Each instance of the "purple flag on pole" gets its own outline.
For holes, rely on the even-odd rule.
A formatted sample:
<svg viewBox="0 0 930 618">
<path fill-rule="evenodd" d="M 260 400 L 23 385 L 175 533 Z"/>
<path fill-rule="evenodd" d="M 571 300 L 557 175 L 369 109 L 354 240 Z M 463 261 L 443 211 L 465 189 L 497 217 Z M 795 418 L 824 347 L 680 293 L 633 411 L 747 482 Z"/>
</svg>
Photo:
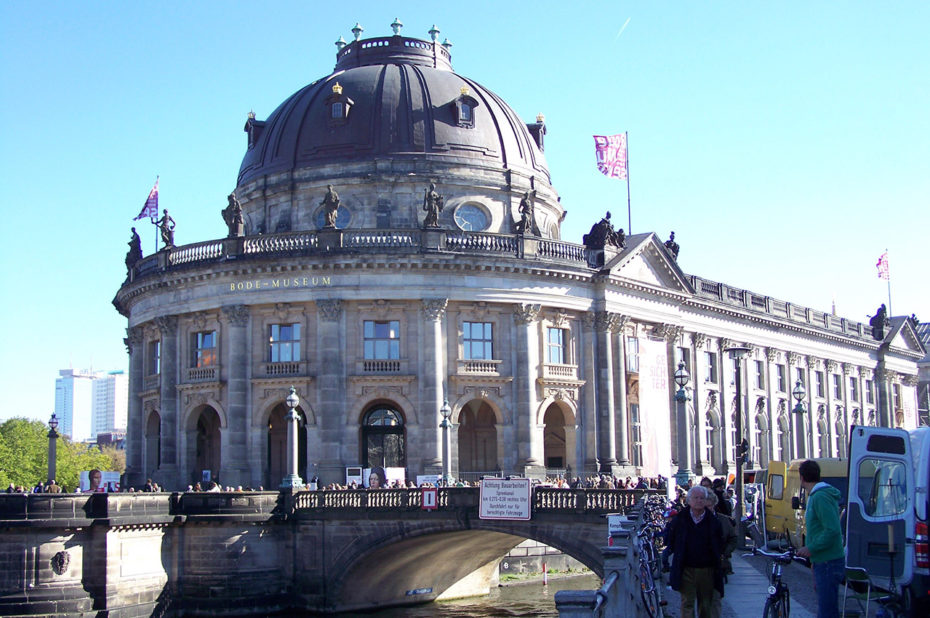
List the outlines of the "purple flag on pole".
<svg viewBox="0 0 930 618">
<path fill-rule="evenodd" d="M 157 176 L 155 183 L 146 200 L 142 210 L 134 220 L 138 220 L 149 217 L 154 224 L 158 216 L 158 186 L 159 180 Z"/>
<path fill-rule="evenodd" d="M 880 256 L 876 265 L 878 273 L 878 278 L 886 280 L 890 280 L 890 271 L 889 264 L 888 255 L 887 251 Z"/>
<path fill-rule="evenodd" d="M 621 179 L 627 179 L 628 170 L 627 151 L 627 137 L 625 133 L 611 136 L 594 136 L 597 167 L 605 176 Z"/>
</svg>

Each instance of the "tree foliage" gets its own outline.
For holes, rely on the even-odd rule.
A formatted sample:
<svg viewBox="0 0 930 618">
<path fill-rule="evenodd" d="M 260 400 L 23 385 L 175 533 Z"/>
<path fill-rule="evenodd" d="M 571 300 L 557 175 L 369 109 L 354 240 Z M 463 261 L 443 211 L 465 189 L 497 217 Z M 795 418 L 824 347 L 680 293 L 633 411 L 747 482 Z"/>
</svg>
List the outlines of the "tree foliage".
<svg viewBox="0 0 930 618">
<path fill-rule="evenodd" d="M 47 480 L 48 464 L 48 428 L 40 421 L 14 417 L 0 424 L 0 490 L 11 484 L 29 488 Z M 93 469 L 108 470 L 123 472 L 125 468 L 125 453 L 112 447 L 104 447 L 103 451 L 96 446 L 72 442 L 67 436 L 60 436 L 57 442 L 56 482 L 69 491 L 74 491 L 78 485 L 80 472 Z"/>
</svg>

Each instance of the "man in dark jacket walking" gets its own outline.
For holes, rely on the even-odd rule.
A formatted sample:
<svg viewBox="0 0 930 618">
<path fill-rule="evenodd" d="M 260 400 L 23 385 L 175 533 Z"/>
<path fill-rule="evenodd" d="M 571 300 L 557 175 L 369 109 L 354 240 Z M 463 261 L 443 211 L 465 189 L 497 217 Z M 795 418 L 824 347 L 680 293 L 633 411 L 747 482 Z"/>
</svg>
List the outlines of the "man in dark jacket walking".
<svg viewBox="0 0 930 618">
<path fill-rule="evenodd" d="M 693 618 L 696 601 L 699 618 L 719 618 L 720 613 L 719 604 L 715 609 L 714 590 L 723 596 L 723 571 L 721 567 L 721 560 L 724 550 L 723 528 L 712 510 L 707 511 L 709 490 L 699 485 L 688 490 L 687 499 L 689 508 L 678 514 L 672 522 L 668 535 L 672 556 L 672 561 L 669 581 L 672 588 L 681 594 L 681 618 Z"/>
</svg>

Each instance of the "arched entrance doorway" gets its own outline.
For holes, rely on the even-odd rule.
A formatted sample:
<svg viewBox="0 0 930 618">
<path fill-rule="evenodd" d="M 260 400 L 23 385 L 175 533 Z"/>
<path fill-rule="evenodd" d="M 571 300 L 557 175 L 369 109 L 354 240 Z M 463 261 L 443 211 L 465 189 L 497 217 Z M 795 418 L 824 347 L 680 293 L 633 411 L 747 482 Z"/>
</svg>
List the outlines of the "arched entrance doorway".
<svg viewBox="0 0 930 618">
<path fill-rule="evenodd" d="M 481 475 L 493 473 L 499 470 L 496 418 L 493 411 L 485 401 L 474 400 L 467 403 L 462 409 L 459 416 L 458 439 L 458 477 L 468 480 L 477 480 Z"/>
<path fill-rule="evenodd" d="M 564 470 L 568 462 L 567 458 L 565 420 L 563 412 L 557 405 L 553 404 L 547 408 L 543 418 L 544 428 L 543 436 L 544 452 L 544 459 L 547 470 Z"/>
<path fill-rule="evenodd" d="M 221 438 L 220 431 L 221 423 L 220 418 L 215 409 L 209 406 L 204 406 L 196 416 L 196 420 L 194 425 L 195 451 L 193 477 L 195 481 L 203 481 L 209 479 L 220 483 L 219 475 L 221 464 Z"/>
<path fill-rule="evenodd" d="M 267 429 L 266 452 L 266 464 L 264 474 L 264 489 L 274 489 L 279 487 L 282 481 L 289 473 L 288 467 L 289 455 L 287 448 L 287 419 L 288 409 L 284 403 L 279 403 L 269 414 Z M 298 474 L 304 482 L 309 482 L 307 475 L 307 439 L 306 418 L 303 411 L 298 406 L 297 411 L 299 416 L 298 425 Z"/>
<path fill-rule="evenodd" d="M 144 475 L 149 479 L 160 466 L 161 423 L 158 411 L 152 411 L 147 419 L 145 429 L 144 468 Z"/>
<path fill-rule="evenodd" d="M 361 430 L 362 458 L 363 467 L 406 467 L 406 454 L 404 420 L 402 414 L 395 408 L 388 404 L 377 404 L 364 414 Z"/>
</svg>

